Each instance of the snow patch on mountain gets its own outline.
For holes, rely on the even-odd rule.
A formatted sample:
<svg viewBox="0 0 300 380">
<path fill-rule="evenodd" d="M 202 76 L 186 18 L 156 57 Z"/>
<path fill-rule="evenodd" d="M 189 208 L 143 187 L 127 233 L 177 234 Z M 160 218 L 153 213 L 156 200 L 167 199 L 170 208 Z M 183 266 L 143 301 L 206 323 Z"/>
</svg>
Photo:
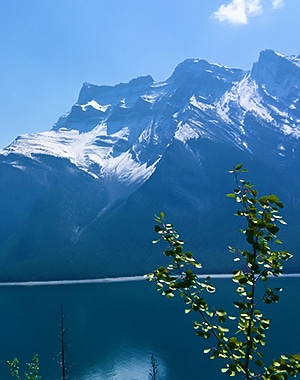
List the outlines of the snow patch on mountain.
<svg viewBox="0 0 300 380">
<path fill-rule="evenodd" d="M 109 107 L 111 106 L 110 104 L 103 106 L 99 104 L 99 103 L 94 100 L 92 100 L 83 105 L 81 105 L 82 110 L 85 111 L 87 110 L 87 107 L 91 107 L 97 110 L 102 112 L 106 112 Z"/>
<path fill-rule="evenodd" d="M 193 95 L 190 100 L 190 104 L 195 107 L 202 111 L 213 110 L 215 109 L 215 104 L 204 103 L 205 99 L 205 98 L 200 96 L 199 99 L 202 101 L 198 101 L 195 96 L 196 95 Z"/>
<path fill-rule="evenodd" d="M 261 118 L 269 122 L 273 122 L 273 119 L 268 111 L 262 104 L 262 98 L 258 91 L 258 86 L 256 82 L 251 79 L 249 75 L 246 75 L 241 81 L 234 84 L 231 90 L 227 91 L 221 99 L 219 103 L 218 112 L 223 114 L 228 114 L 233 104 L 238 104 L 244 112 L 241 113 L 241 122 L 247 112 L 251 112 L 255 114 Z"/>
<path fill-rule="evenodd" d="M 298 67 L 300 67 L 300 56 L 293 55 L 291 56 L 286 56 L 276 51 L 274 53 L 278 56 L 282 58 L 287 60 L 293 64 Z"/>
<path fill-rule="evenodd" d="M 297 125 L 295 124 L 292 125 L 284 124 L 283 123 L 282 130 L 285 135 L 290 135 L 295 138 L 300 139 L 300 124 Z"/>
<path fill-rule="evenodd" d="M 201 133 L 201 129 L 198 129 L 197 131 L 188 124 L 186 124 L 182 122 L 181 121 L 178 125 L 176 132 L 174 137 L 178 140 L 183 142 L 184 143 L 191 139 L 196 139 L 200 137 L 200 136 L 204 136 L 206 135 L 203 128 L 203 133 Z"/>
<path fill-rule="evenodd" d="M 139 184 L 151 176 L 155 168 L 156 162 L 148 167 L 147 163 L 142 163 L 135 160 L 129 150 L 116 154 L 113 149 L 116 142 L 121 140 L 128 141 L 129 129 L 125 127 L 109 136 L 107 134 L 107 124 L 101 124 L 88 133 L 80 133 L 76 130 L 68 130 L 64 128 L 56 131 L 52 131 L 23 135 L 17 139 L 10 145 L 0 152 L 4 156 L 11 154 L 23 155 L 32 159 L 38 159 L 39 155 L 48 155 L 66 159 L 95 178 L 104 178 L 111 182 L 116 181 L 128 185 Z M 102 140 L 103 144 L 99 144 Z"/>
</svg>

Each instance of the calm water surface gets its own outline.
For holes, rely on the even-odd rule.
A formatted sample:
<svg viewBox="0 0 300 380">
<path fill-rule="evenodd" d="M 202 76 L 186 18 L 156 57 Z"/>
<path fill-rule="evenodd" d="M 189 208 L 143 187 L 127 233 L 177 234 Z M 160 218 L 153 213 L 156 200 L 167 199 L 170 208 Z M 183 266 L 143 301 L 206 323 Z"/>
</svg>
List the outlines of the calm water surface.
<svg viewBox="0 0 300 380">
<path fill-rule="evenodd" d="M 0 378 L 10 379 L 6 360 L 18 357 L 22 363 L 29 362 L 35 353 L 39 354 L 42 378 L 50 380 L 60 378 L 59 354 L 60 350 L 59 330 L 60 326 L 60 305 L 63 304 L 67 329 L 66 340 L 66 356 L 69 379 L 100 380 L 149 380 L 150 358 L 153 353 L 159 366 L 159 380 L 169 380 L 220 379 L 224 377 L 219 373 L 220 363 L 211 360 L 201 352 L 210 344 L 196 337 L 193 328 L 193 315 L 184 315 L 184 306 L 180 299 L 165 299 L 156 292 L 155 284 L 142 281 L 137 282 L 18 287 L 0 287 L 1 312 L 0 317 Z M 284 288 L 279 305 L 270 305 L 266 310 L 269 316 L 273 315 L 271 329 L 268 335 L 268 349 L 266 356 L 272 357 L 281 353 L 289 353 L 300 352 L 300 324 L 299 320 L 300 302 L 300 278 L 277 278 L 276 285 Z M 232 293 L 232 282 L 228 279 L 215 279 L 218 290 L 213 301 L 217 308 L 229 306 Z"/>
</svg>

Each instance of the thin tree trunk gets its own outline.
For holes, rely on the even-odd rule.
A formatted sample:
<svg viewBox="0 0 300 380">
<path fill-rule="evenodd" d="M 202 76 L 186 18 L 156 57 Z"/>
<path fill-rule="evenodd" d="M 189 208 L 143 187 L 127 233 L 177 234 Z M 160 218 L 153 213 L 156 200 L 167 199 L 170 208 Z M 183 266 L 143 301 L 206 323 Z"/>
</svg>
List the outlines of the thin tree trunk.
<svg viewBox="0 0 300 380">
<path fill-rule="evenodd" d="M 62 380 L 66 380 L 66 370 L 65 351 L 65 333 L 66 331 L 64 319 L 64 313 L 63 306 L 61 303 L 60 312 L 60 329 L 61 347 L 61 366 L 62 374 L 61 376 Z"/>
</svg>

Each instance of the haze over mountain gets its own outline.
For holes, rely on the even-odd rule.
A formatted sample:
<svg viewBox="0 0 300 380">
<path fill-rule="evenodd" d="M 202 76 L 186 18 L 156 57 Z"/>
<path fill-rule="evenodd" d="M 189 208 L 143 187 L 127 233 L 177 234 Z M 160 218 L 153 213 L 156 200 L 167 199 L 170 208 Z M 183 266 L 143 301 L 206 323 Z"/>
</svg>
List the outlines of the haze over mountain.
<svg viewBox="0 0 300 380">
<path fill-rule="evenodd" d="M 193 251 L 203 264 L 205 272 L 228 272 L 234 264 L 226 246 L 244 244 L 237 231 L 242 222 L 233 216 L 237 206 L 224 195 L 232 190 L 234 183 L 227 171 L 241 161 L 251 171 L 247 177 L 256 183 L 261 193 L 275 192 L 285 204 L 284 215 L 289 224 L 280 235 L 294 255 L 289 271 L 299 271 L 300 188 L 299 183 L 300 155 L 300 56 L 284 56 L 271 50 L 264 50 L 250 72 L 197 59 L 188 59 L 177 66 L 170 78 L 163 82 L 155 82 L 151 76 L 140 77 L 114 86 L 102 86 L 84 83 L 77 102 L 68 113 L 59 118 L 50 131 L 20 136 L 0 152 L 0 187 L 1 191 L 0 250 L 1 280 L 67 279 L 142 274 L 150 271 L 162 261 L 162 247 L 152 246 L 153 232 L 153 214 L 163 211 L 179 230 L 188 248 Z"/>
</svg>

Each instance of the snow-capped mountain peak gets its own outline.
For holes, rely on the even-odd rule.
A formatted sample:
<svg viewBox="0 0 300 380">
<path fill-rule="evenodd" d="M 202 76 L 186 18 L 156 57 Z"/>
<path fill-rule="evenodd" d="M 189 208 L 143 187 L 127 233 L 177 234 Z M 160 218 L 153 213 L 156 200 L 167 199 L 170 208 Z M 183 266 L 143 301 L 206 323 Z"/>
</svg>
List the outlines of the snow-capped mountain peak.
<svg viewBox="0 0 300 380">
<path fill-rule="evenodd" d="M 226 249 L 233 230 L 228 218 L 235 211 L 224 199 L 232 184 L 227 172 L 239 162 L 243 162 L 255 177 L 255 182 L 278 195 L 286 205 L 284 218 L 293 222 L 288 226 L 292 231 L 287 241 L 299 250 L 296 237 L 299 230 L 300 198 L 299 179 L 300 155 L 300 57 L 287 56 L 265 49 L 249 72 L 197 59 L 189 59 L 179 64 L 170 77 L 162 82 L 156 82 L 149 75 L 113 86 L 99 86 L 88 82 L 83 85 L 77 101 L 66 114 L 59 118 L 51 130 L 39 133 L 22 135 L 0 152 L 0 206 L 2 211 L 0 220 L 1 278 L 17 280 L 108 277 L 148 273 L 159 263 L 150 243 L 153 238 L 152 215 L 162 210 L 189 240 L 189 249 L 200 255 L 207 271 L 219 273 L 233 269 L 225 261 Z M 222 227 L 222 235 L 217 231 L 216 220 Z"/>
<path fill-rule="evenodd" d="M 274 130 L 278 147 L 289 136 L 296 139 L 300 138 L 300 58 L 295 56 L 285 56 L 269 49 L 260 53 L 258 62 L 254 64 L 251 71 L 230 68 L 198 59 L 188 59 L 177 66 L 170 78 L 163 82 L 155 82 L 151 76 L 135 78 L 128 83 L 122 83 L 115 86 L 101 86 L 85 83 L 82 88 L 77 102 L 68 113 L 62 116 L 50 131 L 34 134 L 20 136 L 1 152 L 2 156 L 16 154 L 34 159 L 42 155 L 47 155 L 67 159 L 78 168 L 97 178 L 122 184 L 134 189 L 149 178 L 155 170 L 157 164 L 175 138 L 185 143 L 198 138 L 206 138 L 218 141 L 229 141 L 243 150 L 255 151 L 256 147 L 255 133 L 249 120 L 253 120 L 252 124 L 259 125 L 262 131 Z"/>
</svg>

